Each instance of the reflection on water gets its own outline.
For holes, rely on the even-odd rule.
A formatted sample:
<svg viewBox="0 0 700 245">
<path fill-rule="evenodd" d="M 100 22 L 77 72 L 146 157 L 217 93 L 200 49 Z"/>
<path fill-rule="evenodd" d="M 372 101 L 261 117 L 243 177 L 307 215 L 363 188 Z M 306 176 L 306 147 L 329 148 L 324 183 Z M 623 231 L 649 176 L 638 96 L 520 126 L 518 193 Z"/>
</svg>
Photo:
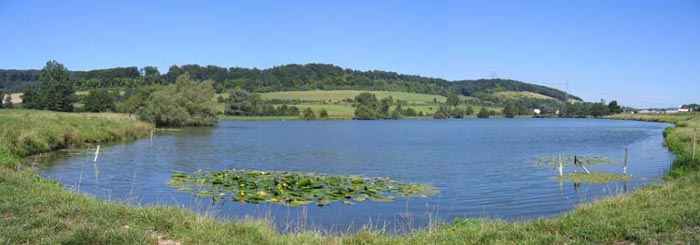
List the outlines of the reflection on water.
<svg viewBox="0 0 700 245">
<path fill-rule="evenodd" d="M 590 119 L 468 119 L 461 120 L 338 121 L 242 122 L 222 121 L 218 127 L 185 129 L 178 131 L 157 132 L 156 137 L 129 143 L 102 147 L 97 163 L 92 163 L 94 150 L 70 151 L 48 154 L 37 160 L 41 173 L 62 183 L 67 187 L 102 198 L 139 204 L 167 204 L 180 206 L 201 212 L 209 212 L 221 218 L 242 218 L 248 216 L 273 220 L 281 231 L 293 231 L 303 228 L 322 228 L 328 231 L 345 232 L 363 227 L 384 228 L 390 232 L 406 232 L 425 227 L 431 222 L 449 222 L 455 218 L 486 217 L 519 220 L 560 214 L 583 202 L 588 202 L 604 196 L 630 191 L 644 184 L 657 182 L 668 168 L 672 157 L 662 145 L 662 131 L 668 124 Z M 313 206 L 291 207 L 268 204 L 242 204 L 231 201 L 211 206 L 211 200 L 180 192 L 167 184 L 172 173 L 189 173 L 199 170 L 223 171 L 232 168 L 277 171 L 317 172 L 327 174 L 354 174 L 368 177 L 385 176 L 402 181 L 431 184 L 441 191 L 440 195 L 427 198 L 398 199 L 394 202 L 362 202 L 355 205 L 334 204 L 322 207 Z M 559 173 L 557 169 L 535 167 L 532 163 L 536 156 L 573 155 L 602 156 L 617 159 L 617 164 L 586 166 L 592 171 L 621 172 L 625 148 L 629 149 L 629 173 L 637 178 L 629 181 L 604 184 L 564 183 L 551 178 Z M 574 169 L 569 167 L 563 170 L 568 173 Z"/>
</svg>

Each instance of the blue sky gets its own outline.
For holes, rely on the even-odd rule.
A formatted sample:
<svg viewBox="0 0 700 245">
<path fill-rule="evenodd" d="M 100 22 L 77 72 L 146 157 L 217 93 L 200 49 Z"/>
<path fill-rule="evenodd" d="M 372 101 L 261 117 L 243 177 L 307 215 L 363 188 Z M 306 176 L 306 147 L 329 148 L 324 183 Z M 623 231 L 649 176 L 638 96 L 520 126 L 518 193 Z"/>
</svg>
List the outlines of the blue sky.
<svg viewBox="0 0 700 245">
<path fill-rule="evenodd" d="M 38 69 L 48 60 L 57 60 L 73 71 L 121 66 L 156 65 L 164 73 L 171 64 L 193 64 L 266 68 L 289 63 L 332 63 L 343 67 L 364 70 L 376 69 L 456 80 L 496 77 L 508 78 L 565 89 L 567 80 L 569 91 L 589 101 L 616 99 L 623 104 L 639 107 L 670 107 L 689 102 L 700 103 L 700 1 L 402 1 L 245 1 L 16 1 L 0 0 L 0 68 Z"/>
</svg>

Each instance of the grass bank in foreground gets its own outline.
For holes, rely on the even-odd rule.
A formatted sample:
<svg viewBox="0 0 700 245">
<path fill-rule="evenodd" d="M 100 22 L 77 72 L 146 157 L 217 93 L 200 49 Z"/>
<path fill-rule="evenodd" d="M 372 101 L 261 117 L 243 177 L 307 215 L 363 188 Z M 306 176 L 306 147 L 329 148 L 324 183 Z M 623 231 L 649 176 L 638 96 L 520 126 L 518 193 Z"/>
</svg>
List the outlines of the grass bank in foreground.
<svg viewBox="0 0 700 245">
<path fill-rule="evenodd" d="M 352 234 L 332 235 L 317 231 L 304 231 L 280 235 L 265 220 L 221 221 L 173 207 L 142 207 L 109 202 L 65 190 L 59 184 L 39 176 L 33 169 L 0 167 L 0 243 L 16 244 L 61 243 L 104 244 L 152 244 L 160 242 L 235 244 L 351 244 L 375 243 L 384 244 L 428 243 L 453 244 L 520 243 L 540 244 L 545 243 L 696 243 L 700 240 L 700 174 L 697 170 L 698 161 L 681 157 L 673 164 L 673 169 L 682 168 L 661 185 L 649 185 L 627 195 L 620 195 L 590 204 L 583 205 L 558 217 L 519 222 L 507 222 L 499 220 L 465 219 L 402 235 L 393 235 L 374 230 L 363 231 Z M 51 127 L 60 122 L 53 120 L 34 121 L 32 127 L 22 127 L 23 121 L 44 114 L 49 118 L 56 116 L 75 117 L 69 115 L 30 111 L 21 111 L 30 115 L 16 118 L 20 123 L 7 123 L 0 121 L 3 135 L 10 130 L 26 129 L 26 134 L 37 133 L 43 127 Z M 689 141 L 684 141 L 689 130 L 667 130 L 666 143 L 680 156 L 687 153 Z M 98 115 L 74 116 L 87 118 L 73 122 L 100 131 L 110 127 Z M 676 124 L 697 128 L 700 121 L 698 116 L 680 119 L 674 118 Z M 126 119 L 118 125 L 135 125 L 122 128 L 136 135 L 142 135 L 137 127 L 140 123 L 132 119 Z M 22 157 L 14 151 L 0 154 L 0 161 Z M 81 134 L 81 140 L 89 142 L 100 138 Z M 0 111 L 3 119 L 14 112 Z M 14 145 L 23 150 L 32 144 Z M 4 139 L 0 144 L 6 148 L 11 148 Z M 50 129 L 41 133 L 54 134 Z"/>
<path fill-rule="evenodd" d="M 86 143 L 114 142 L 122 140 L 127 140 L 148 135 L 153 128 L 152 124 L 141 122 L 122 114 L 110 113 L 64 113 L 28 110 L 0 110 L 0 155 L 3 165 L 12 167 L 17 165 L 21 157 L 69 147 L 79 147 Z"/>
</svg>

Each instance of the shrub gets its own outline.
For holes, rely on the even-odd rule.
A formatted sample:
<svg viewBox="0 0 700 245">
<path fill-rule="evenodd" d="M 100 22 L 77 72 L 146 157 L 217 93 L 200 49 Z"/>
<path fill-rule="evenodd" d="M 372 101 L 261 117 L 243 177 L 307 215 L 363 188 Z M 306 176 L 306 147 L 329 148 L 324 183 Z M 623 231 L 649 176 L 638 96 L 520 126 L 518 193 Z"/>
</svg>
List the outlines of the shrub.
<svg viewBox="0 0 700 245">
<path fill-rule="evenodd" d="M 327 111 L 325 110 L 327 109 L 322 108 L 320 112 L 319 113 L 319 117 L 322 119 L 328 119 L 329 116 Z"/>
<path fill-rule="evenodd" d="M 315 114 L 311 108 L 308 107 L 302 111 L 301 116 L 300 114 L 301 119 L 306 120 L 315 120 L 317 119 Z"/>
</svg>

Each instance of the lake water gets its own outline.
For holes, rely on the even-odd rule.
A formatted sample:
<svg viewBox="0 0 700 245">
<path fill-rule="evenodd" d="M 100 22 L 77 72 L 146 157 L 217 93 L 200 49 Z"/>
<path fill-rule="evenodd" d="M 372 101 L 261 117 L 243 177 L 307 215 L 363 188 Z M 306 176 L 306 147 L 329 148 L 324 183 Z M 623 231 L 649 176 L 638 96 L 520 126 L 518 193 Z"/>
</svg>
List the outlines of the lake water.
<svg viewBox="0 0 700 245">
<path fill-rule="evenodd" d="M 660 182 L 660 178 L 669 168 L 672 156 L 663 145 L 662 131 L 669 124 L 629 121 L 587 119 L 466 119 L 462 120 L 304 121 L 247 122 L 221 121 L 217 127 L 185 129 L 181 131 L 157 133 L 153 140 L 144 139 L 128 143 L 102 147 L 98 163 L 93 165 L 93 154 L 87 151 L 54 154 L 39 164 L 40 172 L 48 178 L 55 179 L 71 189 L 106 199 L 143 205 L 160 204 L 176 205 L 224 218 L 242 218 L 248 216 L 271 219 L 282 232 L 303 228 L 320 229 L 332 232 L 345 232 L 368 226 L 394 232 L 403 232 L 424 227 L 431 221 L 449 222 L 456 218 L 486 217 L 513 220 L 529 219 L 560 214 L 580 204 L 633 189 L 648 183 Z M 431 184 L 439 189 L 440 195 L 426 198 L 399 199 L 393 202 L 360 202 L 354 205 L 335 203 L 322 207 L 311 205 L 296 208 L 270 204 L 244 204 L 229 202 L 212 206 L 211 199 L 198 197 L 178 191 L 166 183 L 173 173 L 191 173 L 199 169 L 219 171 L 233 168 L 239 169 L 313 172 L 327 174 L 351 174 L 369 177 L 384 176 L 409 182 Z M 617 164 L 588 166 L 589 170 L 621 173 L 625 147 L 629 149 L 629 173 L 636 178 L 625 183 L 585 184 L 560 183 L 555 177 L 558 173 L 551 166 L 537 167 L 532 165 L 539 156 L 573 155 L 602 156 L 618 160 Z"/>
</svg>

